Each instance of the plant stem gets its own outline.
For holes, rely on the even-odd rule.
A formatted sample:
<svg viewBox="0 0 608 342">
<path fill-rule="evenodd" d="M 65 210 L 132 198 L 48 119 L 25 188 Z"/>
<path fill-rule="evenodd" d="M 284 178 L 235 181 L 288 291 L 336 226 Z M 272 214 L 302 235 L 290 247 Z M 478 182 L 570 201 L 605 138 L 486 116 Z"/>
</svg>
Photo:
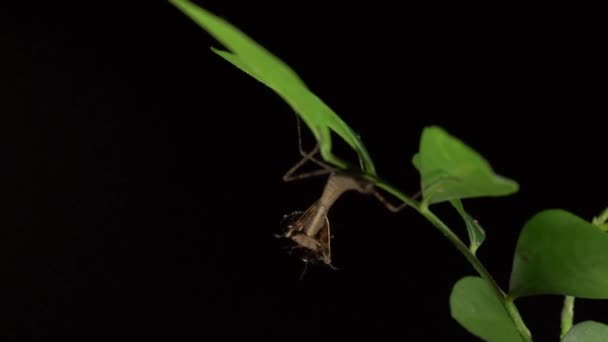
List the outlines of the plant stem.
<svg viewBox="0 0 608 342">
<path fill-rule="evenodd" d="M 416 201 L 410 198 L 392 186 L 379 179 L 375 180 L 376 185 L 409 205 L 433 224 L 456 248 L 469 262 L 482 278 L 488 283 L 499 300 L 509 315 L 523 341 L 528 342 L 532 341 L 531 333 L 525 324 L 514 303 L 512 298 L 506 296 L 494 279 L 481 262 L 446 224 L 433 213 L 426 205 L 422 205 Z"/>
<path fill-rule="evenodd" d="M 514 303 L 514 298 L 507 296 L 503 299 L 503 304 L 516 327 L 522 339 L 527 342 L 532 342 L 532 337 L 530 332 L 522 318 L 517 308 Z"/>
<path fill-rule="evenodd" d="M 464 256 L 485 281 L 490 285 L 496 296 L 503 305 L 519 333 L 519 334 L 523 341 L 530 342 L 532 341 L 531 334 L 513 302 L 512 298 L 506 296 L 494 279 L 480 261 L 454 233 L 433 213 L 426 207 L 422 207 L 420 212 L 452 242 L 455 246 Z"/>
<path fill-rule="evenodd" d="M 571 296 L 565 296 L 562 310 L 561 315 L 561 333 L 560 337 L 564 337 L 572 327 L 573 325 L 574 305 L 575 297 Z"/>
</svg>

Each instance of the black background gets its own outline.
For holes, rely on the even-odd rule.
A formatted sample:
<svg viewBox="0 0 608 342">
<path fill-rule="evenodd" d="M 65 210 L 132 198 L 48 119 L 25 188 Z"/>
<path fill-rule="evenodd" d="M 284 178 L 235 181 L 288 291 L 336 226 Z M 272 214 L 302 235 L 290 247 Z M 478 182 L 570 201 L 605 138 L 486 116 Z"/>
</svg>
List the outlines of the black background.
<svg viewBox="0 0 608 342">
<path fill-rule="evenodd" d="M 84 341 L 110 338 L 191 340 L 240 338 L 292 341 L 352 340 L 357 337 L 385 340 L 476 340 L 449 317 L 448 295 L 455 280 L 475 272 L 439 232 L 410 209 L 393 215 L 370 197 L 347 193 L 331 211 L 334 260 L 339 272 L 314 267 L 299 281 L 302 266 L 274 237 L 283 214 L 307 207 L 322 190 L 323 178 L 283 184 L 281 175 L 298 160 L 295 115 L 274 93 L 210 52 L 209 46 L 221 46 L 171 5 L 162 1 L 136 2 L 104 2 L 34 5 L 15 12 L 3 10 L 0 51 L 2 135 L 8 176 L 2 191 L 8 201 L 0 233 L 2 340 L 48 340 L 54 337 Z M 200 1 L 201 5 L 231 21 L 294 68 L 313 90 L 362 136 L 381 175 L 410 194 L 418 191 L 418 177 L 410 162 L 424 126 L 439 124 L 486 156 L 498 172 L 519 181 L 522 190 L 511 197 L 465 201 L 466 207 L 486 229 L 489 238 L 477 253 L 503 288 L 507 287 L 514 245 L 523 223 L 538 211 L 558 206 L 590 219 L 605 207 L 606 171 L 605 94 L 580 90 L 589 83 L 565 78 L 592 70 L 593 53 L 583 48 L 588 41 L 572 39 L 554 26 L 516 34 L 509 19 L 489 32 L 486 25 L 496 20 L 489 11 L 482 26 L 444 10 L 414 8 L 388 3 L 336 6 L 302 3 Z M 561 297 L 541 296 L 516 302 L 537 340 L 557 340 Z M 576 318 L 608 321 L 605 302 L 578 300 Z M 449 207 L 439 205 L 436 210 L 464 238 L 464 227 Z M 553 96 L 539 79 L 568 83 L 570 88 Z M 579 59 L 570 60 L 559 53 L 579 49 Z"/>
</svg>

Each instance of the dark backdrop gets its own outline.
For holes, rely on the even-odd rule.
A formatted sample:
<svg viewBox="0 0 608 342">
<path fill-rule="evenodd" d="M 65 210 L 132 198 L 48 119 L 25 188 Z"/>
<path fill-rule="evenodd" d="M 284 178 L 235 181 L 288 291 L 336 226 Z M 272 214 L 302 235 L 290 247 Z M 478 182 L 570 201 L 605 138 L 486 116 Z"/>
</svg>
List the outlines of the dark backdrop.
<svg viewBox="0 0 608 342">
<path fill-rule="evenodd" d="M 123 338 L 142 340 L 160 336 L 174 340 L 226 340 L 232 337 L 290 341 L 354 340 L 355 336 L 377 340 L 476 340 L 449 317 L 448 297 L 454 281 L 475 272 L 437 230 L 410 209 L 393 215 L 371 198 L 354 193 L 346 194 L 331 211 L 335 271 L 314 267 L 299 281 L 302 266 L 275 238 L 282 215 L 305 208 L 321 193 L 323 178 L 283 184 L 280 177 L 298 159 L 295 115 L 275 94 L 210 52 L 209 47 L 220 45 L 165 1 L 98 2 L 33 5 L 16 12 L 4 10 L 0 34 L 1 110 L 6 169 L 10 171 L 2 191 L 7 201 L 0 230 L 1 334 L 4 340 L 94 339 Z M 197 2 L 234 23 L 295 68 L 310 86 L 362 136 L 381 175 L 411 194 L 418 190 L 418 177 L 410 163 L 423 126 L 439 124 L 486 156 L 498 172 L 519 181 L 522 190 L 514 196 L 464 202 L 489 234 L 478 255 L 506 289 L 518 231 L 529 217 L 544 208 L 561 207 L 589 219 L 605 207 L 606 140 L 601 119 L 606 110 L 605 94 L 569 90 L 542 96 L 548 89 L 537 84 L 540 69 L 554 81 L 589 64 L 538 57 L 544 47 L 557 52 L 584 46 L 554 30 L 515 34 L 509 26 L 492 30 L 451 15 L 450 9 L 401 8 L 401 4 L 371 4 L 328 7 L 320 4 L 201 1 Z M 561 297 L 544 296 L 517 301 L 537 340 L 556 340 Z M 578 301 L 576 319 L 608 320 L 604 302 Z M 463 237 L 464 227 L 448 207 L 437 206 L 437 210 Z"/>
</svg>

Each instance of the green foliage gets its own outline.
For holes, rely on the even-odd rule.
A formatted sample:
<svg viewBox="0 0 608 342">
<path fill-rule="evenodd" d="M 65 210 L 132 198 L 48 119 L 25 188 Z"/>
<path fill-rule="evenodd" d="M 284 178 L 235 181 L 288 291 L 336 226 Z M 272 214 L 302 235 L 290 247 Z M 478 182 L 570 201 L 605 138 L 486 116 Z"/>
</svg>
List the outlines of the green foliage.
<svg viewBox="0 0 608 342">
<path fill-rule="evenodd" d="M 482 156 L 458 139 L 454 137 L 440 127 L 432 126 L 424 129 L 421 137 L 419 151 L 413 160 L 421 175 L 421 184 L 425 203 L 432 204 L 450 200 L 494 196 L 504 196 L 512 194 L 518 191 L 519 187 L 515 181 L 505 178 L 495 173 L 490 165 Z"/>
<path fill-rule="evenodd" d="M 455 285 L 450 296 L 450 308 L 452 317 L 471 333 L 481 338 L 485 341 L 496 342 L 521 342 L 522 340 L 508 313 L 501 302 L 497 299 L 489 285 L 482 278 L 469 276 L 460 279 Z"/>
<path fill-rule="evenodd" d="M 592 223 L 593 224 L 599 227 L 604 232 L 608 231 L 608 208 L 607 208 L 598 216 L 593 218 Z"/>
<path fill-rule="evenodd" d="M 186 0 L 170 0 L 170 2 L 231 51 L 223 51 L 216 48 L 211 48 L 214 52 L 236 67 L 270 88 L 286 102 L 302 119 L 307 125 L 319 143 L 323 159 L 339 167 L 347 167 L 346 163 L 332 153 L 332 139 L 330 131 L 334 132 L 353 148 L 360 158 L 364 172 L 375 176 L 375 167 L 365 147 L 356 133 L 322 100 L 307 87 L 294 70 L 245 34 L 225 20 Z"/>
<path fill-rule="evenodd" d="M 454 285 L 450 298 L 451 316 L 471 333 L 487 341 L 505 342 L 532 341 L 532 337 L 513 302 L 518 297 L 540 295 L 564 295 L 597 299 L 608 299 L 608 209 L 590 223 L 565 210 L 553 209 L 542 211 L 530 219 L 525 225 L 516 246 L 508 295 L 500 288 L 475 254 L 487 234 L 473 217 L 465 211 L 462 200 L 472 198 L 506 196 L 516 193 L 520 188 L 517 182 L 496 173 L 488 161 L 465 143 L 438 126 L 425 127 L 421 135 L 418 152 L 411 161 L 419 172 L 423 198 L 422 202 L 416 202 L 376 176 L 375 167 L 363 143 L 355 132 L 326 104 L 308 88 L 304 82 L 289 66 L 225 20 L 186 0 L 168 0 L 198 25 L 226 47 L 227 51 L 211 48 L 214 53 L 274 91 L 282 99 L 303 119 L 319 143 L 324 160 L 338 167 L 347 168 L 348 164 L 332 153 L 331 131 L 334 132 L 353 148 L 361 162 L 361 173 L 381 188 L 401 199 L 426 218 L 461 252 L 481 277 L 465 277 Z M 450 202 L 464 220 L 469 238 L 468 248 L 429 208 L 432 204 Z M 576 324 L 564 337 L 564 342 L 608 341 L 608 327 L 600 323 L 590 321 Z M 568 329 L 572 317 L 565 315 L 564 334 Z"/>
<path fill-rule="evenodd" d="M 484 230 L 478 222 L 470 215 L 466 212 L 460 199 L 457 199 L 449 201 L 456 209 L 463 219 L 466 225 L 470 243 L 469 246 L 471 253 L 475 254 L 477 250 L 485 240 L 486 234 Z"/>
<path fill-rule="evenodd" d="M 570 331 L 562 340 L 562 342 L 608 342 L 608 326 L 604 324 L 598 322 L 592 321 L 586 321 L 578 324 L 573 327 Z"/>
<path fill-rule="evenodd" d="M 558 209 L 551 209 L 540 212 L 526 223 L 521 234 L 516 247 L 510 283 L 510 292 L 513 297 L 547 294 L 568 295 L 582 298 L 603 299 L 608 299 L 608 235 L 596 226 L 566 211 Z"/>
</svg>

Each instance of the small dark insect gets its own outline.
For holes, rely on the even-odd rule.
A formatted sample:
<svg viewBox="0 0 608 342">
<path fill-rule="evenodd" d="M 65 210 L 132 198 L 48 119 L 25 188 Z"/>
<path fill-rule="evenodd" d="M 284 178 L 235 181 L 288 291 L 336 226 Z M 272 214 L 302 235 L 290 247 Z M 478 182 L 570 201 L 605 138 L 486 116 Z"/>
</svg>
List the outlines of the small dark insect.
<svg viewBox="0 0 608 342">
<path fill-rule="evenodd" d="M 330 224 L 326 216 L 321 223 L 322 225 L 317 235 L 311 237 L 305 234 L 305 227 L 310 227 L 311 221 L 313 217 L 313 212 L 317 207 L 314 205 L 305 212 L 297 211 L 285 216 L 280 224 L 283 226 L 283 232 L 281 236 L 289 239 L 295 243 L 291 248 L 291 252 L 296 252 L 301 260 L 306 264 L 313 264 L 321 262 L 333 268 L 331 256 L 331 245 L 330 241 L 331 237 Z"/>
</svg>

